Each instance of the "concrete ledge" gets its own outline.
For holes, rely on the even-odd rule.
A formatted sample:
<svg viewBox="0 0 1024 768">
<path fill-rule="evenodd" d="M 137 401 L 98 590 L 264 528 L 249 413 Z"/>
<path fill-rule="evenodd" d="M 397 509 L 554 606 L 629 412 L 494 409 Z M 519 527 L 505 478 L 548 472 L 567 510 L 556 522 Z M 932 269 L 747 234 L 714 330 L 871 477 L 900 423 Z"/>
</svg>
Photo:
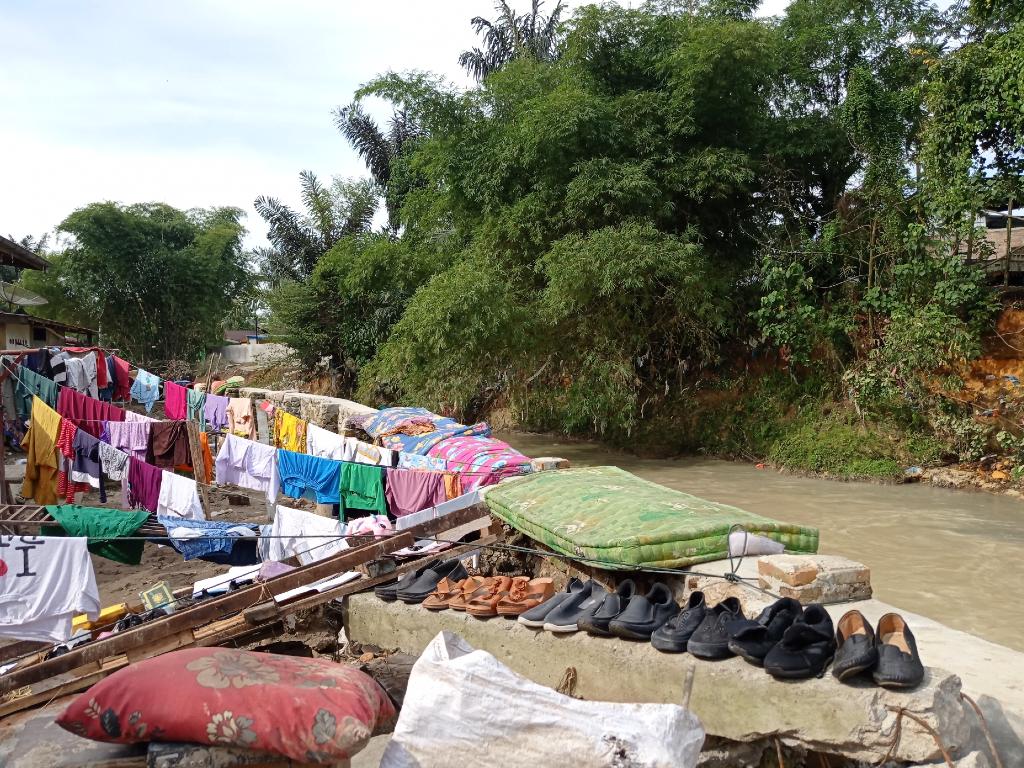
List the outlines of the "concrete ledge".
<svg viewBox="0 0 1024 768">
<path fill-rule="evenodd" d="M 298 417 L 316 424 L 326 429 L 340 433 L 346 420 L 354 416 L 376 413 L 377 409 L 346 399 L 304 393 L 288 390 L 283 391 L 249 387 L 242 387 L 239 395 L 257 401 L 266 400 Z"/>
<path fill-rule="evenodd" d="M 699 661 L 688 654 L 661 654 L 648 644 L 609 638 L 594 638 L 581 633 L 562 636 L 526 628 L 514 621 L 497 618 L 483 621 L 455 611 L 430 612 L 421 607 L 381 601 L 366 592 L 346 599 L 345 626 L 349 640 L 418 654 L 443 628 L 459 634 L 475 647 L 490 652 L 514 670 L 540 684 L 556 687 L 569 666 L 577 670 L 576 694 L 590 700 L 681 703 L 688 668 L 695 670 L 690 706 L 703 723 L 708 734 L 736 741 L 751 741 L 776 733 L 788 744 L 865 761 L 878 761 L 888 753 L 895 737 L 897 715 L 887 707 L 903 707 L 935 726 L 948 748 L 964 748 L 976 737 L 959 699 L 960 679 L 944 671 L 931 667 L 920 689 L 906 693 L 889 692 L 867 682 L 845 685 L 831 677 L 783 683 L 737 658 L 716 662 Z M 941 759 L 934 740 L 920 728 L 905 720 L 899 745 L 891 755 L 894 760 L 919 763 Z"/>
</svg>

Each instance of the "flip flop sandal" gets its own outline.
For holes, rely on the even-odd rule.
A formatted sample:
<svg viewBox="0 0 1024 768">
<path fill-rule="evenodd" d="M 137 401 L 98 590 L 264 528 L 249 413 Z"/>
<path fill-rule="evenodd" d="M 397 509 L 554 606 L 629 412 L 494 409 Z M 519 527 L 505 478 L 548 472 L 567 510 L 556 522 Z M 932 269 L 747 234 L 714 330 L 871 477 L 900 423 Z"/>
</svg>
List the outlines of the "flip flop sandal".
<svg viewBox="0 0 1024 768">
<path fill-rule="evenodd" d="M 497 615 L 496 607 L 499 601 L 508 594 L 512 584 L 512 577 L 495 577 L 488 587 L 488 593 L 475 595 L 467 603 L 467 613 L 476 617 L 489 617 Z"/>
<path fill-rule="evenodd" d="M 443 610 L 449 608 L 449 602 L 455 597 L 462 594 L 462 585 L 465 580 L 458 582 L 453 582 L 446 578 L 439 581 L 435 590 L 422 603 L 423 607 L 432 610 Z"/>
<path fill-rule="evenodd" d="M 529 580 L 525 576 L 522 581 L 515 580 L 507 596 L 498 602 L 496 610 L 499 616 L 516 617 L 533 608 L 554 596 L 553 580 L 549 578 L 540 578 Z"/>
<path fill-rule="evenodd" d="M 478 576 L 471 576 L 462 582 L 462 590 L 452 598 L 448 603 L 448 607 L 457 611 L 466 611 L 468 601 L 473 594 L 487 583 L 488 579 Z"/>
</svg>

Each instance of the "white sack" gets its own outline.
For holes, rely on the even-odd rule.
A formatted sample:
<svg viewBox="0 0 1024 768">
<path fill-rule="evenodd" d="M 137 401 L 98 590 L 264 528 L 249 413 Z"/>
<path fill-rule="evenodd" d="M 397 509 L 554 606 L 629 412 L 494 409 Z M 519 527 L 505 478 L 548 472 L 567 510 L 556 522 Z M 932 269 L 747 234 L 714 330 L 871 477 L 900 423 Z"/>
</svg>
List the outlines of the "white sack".
<svg viewBox="0 0 1024 768">
<path fill-rule="evenodd" d="M 697 717 L 677 704 L 638 704 L 580 701 L 519 676 L 486 651 L 475 650 L 458 636 L 447 631 L 437 634 L 414 665 L 396 729 L 382 759 L 381 768 L 404 768 L 525 766 L 532 768 L 628 765 L 632 768 L 692 768 L 696 765 L 705 734 Z"/>
</svg>

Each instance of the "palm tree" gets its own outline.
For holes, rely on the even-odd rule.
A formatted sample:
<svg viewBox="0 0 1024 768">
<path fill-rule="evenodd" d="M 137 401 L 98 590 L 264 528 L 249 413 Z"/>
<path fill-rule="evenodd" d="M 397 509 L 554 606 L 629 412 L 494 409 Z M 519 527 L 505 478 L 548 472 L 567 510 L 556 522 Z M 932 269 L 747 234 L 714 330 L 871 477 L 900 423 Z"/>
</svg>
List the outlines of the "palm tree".
<svg viewBox="0 0 1024 768">
<path fill-rule="evenodd" d="M 554 61 L 558 56 L 558 45 L 560 41 L 559 27 L 562 13 L 565 9 L 563 2 L 559 0 L 550 14 L 546 17 L 541 14 L 542 0 L 532 0 L 530 12 L 519 15 L 503 0 L 499 0 L 494 7 L 499 17 L 493 22 L 481 17 L 473 17 L 471 25 L 476 33 L 483 36 L 483 49 L 477 48 L 463 52 L 459 58 L 459 64 L 464 68 L 479 82 L 517 57 L 528 56 L 540 61 Z"/>
<path fill-rule="evenodd" d="M 355 102 L 346 107 L 339 107 L 335 112 L 335 123 L 337 128 L 360 156 L 378 187 L 384 191 L 389 228 L 393 233 L 398 231 L 399 224 L 398 217 L 402 201 L 412 185 L 411 180 L 404 180 L 399 184 L 394 177 L 395 161 L 402 153 L 410 148 L 413 142 L 423 136 L 424 132 L 411 118 L 405 110 L 397 109 L 393 112 L 385 133 L 371 117 L 365 113 L 359 103 Z"/>
<path fill-rule="evenodd" d="M 310 275 L 321 257 L 343 237 L 369 231 L 378 205 L 378 189 L 374 182 L 366 179 L 350 181 L 336 178 L 326 187 L 312 171 L 302 171 L 300 175 L 303 212 L 296 212 L 276 198 L 261 196 L 254 201 L 255 209 L 268 225 L 268 238 L 273 248 L 261 251 L 260 258 L 266 271 L 266 278 L 274 283 L 282 279 L 304 280 Z"/>
</svg>

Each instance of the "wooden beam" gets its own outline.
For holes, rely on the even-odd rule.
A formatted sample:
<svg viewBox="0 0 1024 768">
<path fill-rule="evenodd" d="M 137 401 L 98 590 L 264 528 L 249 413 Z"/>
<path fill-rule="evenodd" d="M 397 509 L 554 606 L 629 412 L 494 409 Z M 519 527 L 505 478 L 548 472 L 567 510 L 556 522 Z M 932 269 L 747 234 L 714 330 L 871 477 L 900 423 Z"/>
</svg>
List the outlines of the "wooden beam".
<svg viewBox="0 0 1024 768">
<path fill-rule="evenodd" d="M 351 569 L 355 566 L 413 544 L 413 535 L 404 533 L 366 546 L 348 550 L 253 586 L 230 592 L 222 597 L 209 599 L 192 608 L 186 609 L 101 640 L 94 641 L 64 654 L 18 670 L 13 670 L 0 678 L 0 694 L 101 659 L 155 642 L 184 630 L 193 629 L 243 610 L 265 595 L 273 596 L 289 590 Z"/>
<path fill-rule="evenodd" d="M 282 593 L 353 569 L 357 566 L 412 545 L 416 539 L 431 536 L 481 520 L 481 505 L 475 505 L 413 527 L 396 535 L 380 539 L 366 545 L 347 550 L 252 586 L 206 600 L 197 605 L 101 640 L 97 640 L 72 650 L 66 654 L 12 671 L 0 678 L 0 694 L 130 650 L 134 658 L 145 658 L 144 645 L 159 649 L 161 641 L 177 643 L 179 633 L 197 630 L 207 624 L 226 618 Z M 285 613 L 317 604 L 394 579 L 397 571 L 375 579 L 356 581 L 325 592 L 303 598 L 283 607 Z M 242 615 L 237 619 L 249 629 Z M 172 649 L 165 647 L 152 655 Z M 476 543 L 465 545 L 472 548 Z"/>
</svg>

